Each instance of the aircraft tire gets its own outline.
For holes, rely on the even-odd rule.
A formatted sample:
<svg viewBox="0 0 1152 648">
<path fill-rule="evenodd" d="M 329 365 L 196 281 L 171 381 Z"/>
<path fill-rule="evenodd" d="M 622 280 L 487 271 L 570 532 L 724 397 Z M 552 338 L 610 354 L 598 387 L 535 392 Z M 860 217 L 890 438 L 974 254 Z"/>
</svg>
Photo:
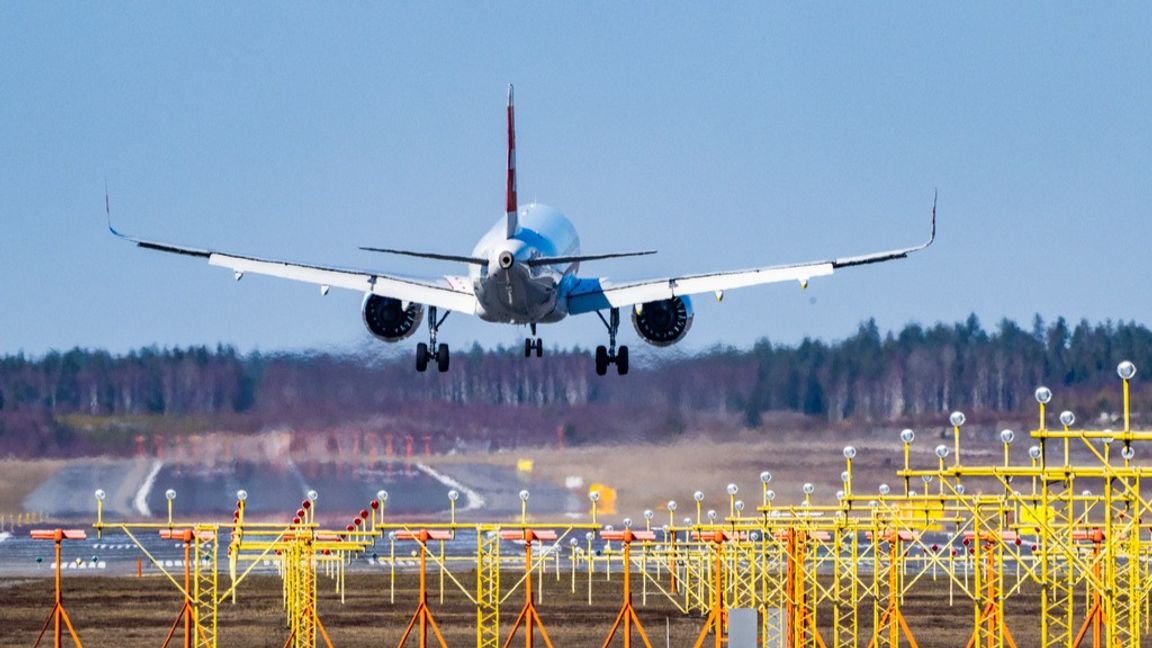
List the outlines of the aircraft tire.
<svg viewBox="0 0 1152 648">
<path fill-rule="evenodd" d="M 537 358 L 543 357 L 543 343 L 541 338 L 537 338 L 534 345 L 535 347 L 535 354 Z"/>
<path fill-rule="evenodd" d="M 436 356 L 437 367 L 438 371 L 442 373 L 446 372 L 449 368 L 450 354 L 448 345 L 444 343 L 440 343 L 437 349 Z"/>
<path fill-rule="evenodd" d="M 606 346 L 597 346 L 595 354 L 595 366 L 596 374 L 600 376 L 606 375 L 609 362 L 609 359 Z"/>
<path fill-rule="evenodd" d="M 422 342 L 417 344 L 416 355 L 416 370 L 422 373 L 426 371 L 429 361 L 429 353 L 427 343 Z"/>
<path fill-rule="evenodd" d="M 627 346 L 619 346 L 615 360 L 618 375 L 627 375 L 629 370 L 629 351 Z"/>
</svg>

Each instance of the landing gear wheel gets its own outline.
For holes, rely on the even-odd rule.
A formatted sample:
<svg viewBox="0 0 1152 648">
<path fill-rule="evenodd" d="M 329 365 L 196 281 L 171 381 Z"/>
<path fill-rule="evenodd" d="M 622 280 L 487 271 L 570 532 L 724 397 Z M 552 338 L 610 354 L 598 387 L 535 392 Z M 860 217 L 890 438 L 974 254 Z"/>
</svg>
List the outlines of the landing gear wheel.
<svg viewBox="0 0 1152 648">
<path fill-rule="evenodd" d="M 627 346 L 620 346 L 617 351 L 615 362 L 618 374 L 622 376 L 628 374 L 629 368 L 629 350 Z"/>
<path fill-rule="evenodd" d="M 440 343 L 437 349 L 436 356 L 437 368 L 439 372 L 444 373 L 449 369 L 449 363 L 450 357 L 448 344 Z"/>
<path fill-rule="evenodd" d="M 533 348 L 533 340 L 530 338 L 526 338 L 524 348 L 524 358 L 530 358 L 532 354 Z"/>
<path fill-rule="evenodd" d="M 597 346 L 595 353 L 595 366 L 596 374 L 600 376 L 606 375 L 608 366 L 610 362 L 606 346 Z"/>
<path fill-rule="evenodd" d="M 421 373 L 426 371 L 430 358 L 430 354 L 426 343 L 421 342 L 417 345 L 416 354 L 416 370 Z"/>
<path fill-rule="evenodd" d="M 541 338 L 536 338 L 535 343 L 535 353 L 537 358 L 543 357 L 543 343 Z"/>
</svg>

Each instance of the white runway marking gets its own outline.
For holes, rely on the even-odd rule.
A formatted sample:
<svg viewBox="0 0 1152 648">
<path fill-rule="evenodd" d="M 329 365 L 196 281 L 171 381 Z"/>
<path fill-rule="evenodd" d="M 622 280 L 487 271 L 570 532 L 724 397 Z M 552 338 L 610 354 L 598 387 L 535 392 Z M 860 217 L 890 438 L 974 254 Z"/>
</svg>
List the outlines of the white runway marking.
<svg viewBox="0 0 1152 648">
<path fill-rule="evenodd" d="M 154 484 L 156 477 L 163 466 L 163 462 L 159 460 L 155 460 L 149 473 L 137 493 L 134 499 L 134 507 L 143 517 L 148 518 L 152 516 L 147 504 L 147 498 Z"/>
<path fill-rule="evenodd" d="M 486 502 L 479 494 L 450 477 L 441 473 L 422 463 L 417 463 L 416 467 L 449 488 L 455 489 L 465 496 L 466 500 L 466 505 L 460 510 L 467 511 L 482 508 Z"/>
</svg>

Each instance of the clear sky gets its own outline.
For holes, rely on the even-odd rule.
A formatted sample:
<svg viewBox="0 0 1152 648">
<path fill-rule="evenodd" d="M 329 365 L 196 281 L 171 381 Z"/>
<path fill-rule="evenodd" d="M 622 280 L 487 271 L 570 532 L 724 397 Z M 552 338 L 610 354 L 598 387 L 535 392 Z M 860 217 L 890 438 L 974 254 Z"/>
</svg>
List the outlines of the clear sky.
<svg viewBox="0 0 1152 648">
<path fill-rule="evenodd" d="M 870 315 L 884 328 L 961 319 L 973 311 L 989 326 L 1005 315 L 1028 325 L 1032 316 L 1152 321 L 1145 255 L 1152 233 L 1152 14 L 1148 3 L 514 3 L 115 3 L 0 3 L 0 353 L 86 346 L 122 351 L 142 345 L 233 344 L 244 350 L 360 347 L 370 339 L 359 317 L 360 295 L 254 276 L 236 284 L 228 272 L 196 260 L 139 250 L 108 235 L 103 218 L 105 179 L 118 228 L 138 236 L 249 254 L 422 274 L 463 271 L 456 265 L 385 257 L 355 250 L 365 244 L 465 254 L 503 211 L 505 84 L 516 83 L 520 197 L 557 206 L 575 222 L 587 253 L 656 248 L 654 257 L 586 264 L 583 272 L 633 278 L 821 259 L 915 244 L 926 238 L 933 188 L 940 188 L 938 245 L 908 260 L 853 269 L 814 281 L 806 292 L 791 284 L 731 291 L 722 304 L 701 297 L 685 348 L 847 336 Z M 453 315 L 440 334 L 450 344 L 519 344 L 525 330 Z M 541 329 L 547 344 L 592 346 L 606 340 L 600 320 L 587 315 Z M 640 344 L 629 326 L 621 341 Z"/>
</svg>

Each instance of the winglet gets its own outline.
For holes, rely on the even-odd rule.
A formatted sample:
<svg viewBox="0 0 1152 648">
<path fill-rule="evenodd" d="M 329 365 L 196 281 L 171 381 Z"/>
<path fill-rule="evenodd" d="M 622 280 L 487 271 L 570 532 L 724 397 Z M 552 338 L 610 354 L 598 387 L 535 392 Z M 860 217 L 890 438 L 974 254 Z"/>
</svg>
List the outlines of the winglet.
<svg viewBox="0 0 1152 648">
<path fill-rule="evenodd" d="M 934 191 L 934 197 L 931 218 L 931 235 L 929 241 L 922 247 L 927 249 L 934 241 L 936 237 L 936 211 L 938 196 L 938 187 Z"/>
<path fill-rule="evenodd" d="M 509 239 L 514 236 L 518 228 L 518 221 L 517 214 L 518 208 L 517 193 L 516 170 L 515 139 L 514 112 L 514 92 L 513 85 L 509 83 L 507 110 L 507 134 L 508 138 L 507 151 L 506 204 L 506 235 Z"/>
<path fill-rule="evenodd" d="M 105 181 L 105 198 L 106 216 L 107 226 L 110 232 L 116 236 L 122 238 L 127 238 L 113 226 L 110 213 L 110 202 L 108 184 L 106 179 Z"/>
</svg>

